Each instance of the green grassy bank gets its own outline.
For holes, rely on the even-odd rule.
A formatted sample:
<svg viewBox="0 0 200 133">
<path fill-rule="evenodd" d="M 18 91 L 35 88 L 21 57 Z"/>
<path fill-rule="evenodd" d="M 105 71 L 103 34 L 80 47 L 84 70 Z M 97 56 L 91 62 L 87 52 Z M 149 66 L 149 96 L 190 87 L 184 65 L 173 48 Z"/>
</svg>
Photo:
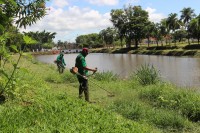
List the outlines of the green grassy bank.
<svg viewBox="0 0 200 133">
<path fill-rule="evenodd" d="M 78 98 L 78 83 L 76 77 L 72 75 L 67 68 L 63 74 L 58 73 L 55 65 L 43 64 L 36 61 L 23 58 L 20 63 L 20 68 L 27 68 L 27 70 L 21 70 L 17 71 L 17 78 L 14 92 L 11 96 L 6 92 L 6 101 L 0 104 L 0 132 L 23 132 L 66 133 L 74 132 L 89 133 L 93 132 L 112 133 L 145 133 L 174 132 L 181 132 L 196 133 L 200 132 L 200 94 L 194 90 L 180 88 L 164 82 L 159 82 L 153 85 L 142 85 L 134 78 L 132 78 L 125 80 L 118 79 L 117 76 L 110 73 L 97 73 L 89 78 L 90 98 L 93 103 L 88 103 L 81 99 Z M 112 98 L 107 91 L 111 92 L 115 95 Z"/>
<path fill-rule="evenodd" d="M 152 44 L 148 47 L 146 44 L 142 44 L 137 49 L 133 46 L 130 48 L 122 48 L 118 47 L 112 48 L 103 48 L 91 49 L 91 52 L 96 53 L 121 53 L 138 54 L 153 55 L 157 55 L 174 56 L 187 56 L 196 57 L 200 57 L 200 45 L 198 44 L 189 44 L 191 45 L 185 44 L 179 44 L 173 45 L 175 44 L 160 46 L 158 46 L 154 44 Z"/>
</svg>

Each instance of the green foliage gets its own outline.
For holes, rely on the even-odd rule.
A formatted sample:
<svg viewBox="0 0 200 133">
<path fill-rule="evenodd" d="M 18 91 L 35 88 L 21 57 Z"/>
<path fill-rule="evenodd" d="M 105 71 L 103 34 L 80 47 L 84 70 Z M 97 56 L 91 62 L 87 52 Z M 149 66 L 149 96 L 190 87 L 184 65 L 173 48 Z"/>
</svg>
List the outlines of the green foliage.
<svg viewBox="0 0 200 133">
<path fill-rule="evenodd" d="M 72 75 L 70 72 L 65 69 L 64 68 L 64 72 L 61 74 L 59 74 L 59 73 L 54 66 L 53 68 L 52 66 L 52 69 L 50 73 L 47 72 L 47 74 L 45 80 L 48 82 L 55 83 L 59 83 L 57 84 L 62 83 L 72 83 L 77 82 L 77 80 L 76 75 Z"/>
<path fill-rule="evenodd" d="M 99 35 L 96 33 L 90 33 L 92 34 L 85 35 L 81 35 L 76 38 L 76 42 L 79 47 L 93 47 L 94 48 L 99 47 L 100 44 L 102 44 L 102 42 Z"/>
<path fill-rule="evenodd" d="M 95 79 L 101 81 L 108 81 L 106 82 L 115 81 L 118 79 L 118 75 L 114 74 L 112 73 L 114 72 L 109 71 L 105 72 L 95 73 L 94 76 Z"/>
<path fill-rule="evenodd" d="M 148 111 L 149 113 L 148 120 L 158 127 L 164 129 L 175 131 L 183 131 L 185 129 L 189 129 L 189 128 L 191 125 L 191 123 L 186 119 L 180 115 L 173 111 L 168 111 L 164 110 L 160 109 L 162 110 L 154 110 Z"/>
<path fill-rule="evenodd" d="M 54 132 L 52 131 L 59 132 L 108 132 L 113 133 L 117 132 L 124 133 L 130 133 L 134 132 L 139 133 L 149 132 L 150 130 L 144 127 L 143 127 L 136 123 L 127 121 L 124 119 L 118 117 L 113 113 L 107 110 L 91 105 L 79 100 L 70 98 L 67 94 L 53 94 L 46 91 L 40 92 L 34 100 L 34 102 L 29 101 L 25 101 L 21 102 L 21 104 L 13 106 L 8 106 L 5 108 L 1 108 L 0 119 L 1 124 L 0 129 L 3 132 L 24 132 L 28 131 L 35 132 Z"/>
<path fill-rule="evenodd" d="M 24 39 L 27 44 L 34 44 L 36 45 L 28 46 L 28 48 L 32 50 L 33 49 L 37 49 L 41 50 L 41 48 L 52 48 L 53 44 L 53 37 L 54 39 L 56 34 L 55 32 L 51 33 L 52 32 L 46 32 L 45 30 L 41 32 L 38 31 L 34 32 L 31 31 L 26 33 L 25 31 L 24 34 Z"/>
<path fill-rule="evenodd" d="M 110 110 L 111 108 L 112 110 L 117 112 L 125 117 L 129 119 L 138 121 L 142 119 L 144 119 L 145 115 L 145 110 L 143 106 L 136 102 L 134 101 L 136 100 L 132 101 L 129 99 L 127 100 L 117 100 L 113 103 L 114 104 L 110 106 Z"/>
<path fill-rule="evenodd" d="M 188 130 L 191 126 L 191 123 L 186 119 L 175 111 L 170 111 L 162 109 L 156 108 L 151 108 L 147 106 L 145 106 L 145 104 L 133 97 L 126 96 L 122 99 L 115 100 L 111 106 L 108 108 L 120 114 L 126 118 L 136 121 L 147 121 L 157 127 L 161 129 L 177 131 L 182 131 L 186 129 Z"/>
<path fill-rule="evenodd" d="M 130 46 L 131 48 L 131 43 L 133 40 L 134 38 L 135 42 L 135 47 L 138 47 L 139 40 L 145 37 L 145 35 L 146 31 L 144 30 L 147 25 L 148 21 L 148 12 L 147 12 L 140 7 L 142 6 L 136 6 L 128 5 L 130 6 L 126 7 L 122 10 L 123 9 L 112 10 L 111 13 L 111 21 L 112 21 L 114 26 L 118 29 L 119 35 L 120 40 L 121 40 L 125 37 L 129 48 Z"/>
<path fill-rule="evenodd" d="M 45 9 L 45 5 L 41 7 L 41 4 L 45 4 L 45 0 L 40 0 L 20 1 L 9 0 L 5 1 L 1 1 L 0 10 L 0 28 L 1 26 L 0 35 L 0 71 L 1 76 L 3 74 L 0 78 L 5 78 L 6 81 L 5 86 L 1 87 L 0 95 L 4 94 L 2 93 L 6 93 L 9 95 L 14 95 L 16 87 L 17 78 L 16 74 L 19 69 L 18 65 L 20 60 L 22 56 L 24 56 L 22 48 L 22 38 L 21 34 L 19 34 L 16 27 L 12 26 L 11 21 L 14 18 L 16 18 L 16 24 L 20 27 L 30 25 L 36 22 L 36 21 L 44 16 L 46 11 Z M 19 54 L 19 55 L 18 59 L 14 60 L 10 59 L 11 55 L 10 51 L 14 52 Z M 11 70 L 12 69 L 5 70 L 8 69 L 4 66 L 7 64 L 12 65 L 13 69 Z M 24 37 L 24 41 L 25 40 L 27 44 L 30 44 L 30 38 Z M 1 85 L 5 83 L 0 82 Z"/>
<path fill-rule="evenodd" d="M 198 97 L 198 92 L 194 98 L 192 92 L 190 96 L 188 92 L 184 90 L 173 92 L 173 86 L 169 84 L 160 84 L 145 86 L 138 85 L 138 82 L 134 82 L 130 80 L 120 80 L 108 82 L 104 81 L 94 81 L 112 91 L 116 95 L 113 97 L 108 97 L 102 91 L 97 89 L 92 84 L 89 78 L 90 92 L 91 100 L 97 102 L 94 104 L 89 104 L 81 100 L 77 99 L 78 87 L 78 82 L 75 76 L 70 73 L 66 70 L 63 74 L 59 74 L 56 70 L 56 66 L 38 63 L 39 64 L 32 64 L 31 61 L 24 60 L 28 58 L 23 58 L 20 64 L 20 68 L 25 66 L 30 69 L 26 70 L 20 69 L 17 74 L 18 81 L 17 82 L 15 92 L 15 100 L 8 99 L 4 104 L 0 105 L 0 123 L 1 121 L 0 129 L 3 133 L 4 131 L 13 132 L 52 132 L 56 131 L 63 132 L 123 132 L 149 132 L 155 133 L 158 132 L 199 132 L 197 123 L 189 121 L 186 116 L 187 112 L 182 113 L 179 109 L 183 108 L 189 112 L 197 109 L 198 100 L 194 101 Z M 46 80 L 50 75 L 52 79 L 54 74 L 55 77 L 53 82 L 46 82 Z M 181 102 L 177 99 L 185 99 Z M 186 99 L 192 99 L 188 103 Z M 194 117 L 198 118 L 198 116 L 194 113 Z M 178 101 L 176 105 L 174 101 Z M 102 110 L 101 106 L 105 107 Z M 185 102 L 188 104 L 181 104 Z"/>
<path fill-rule="evenodd" d="M 117 33 L 115 29 L 110 27 L 106 28 L 108 29 L 101 30 L 99 34 L 104 42 L 107 44 L 105 45 L 109 45 L 113 44 L 113 43 L 116 38 L 115 38 L 117 35 Z"/>
<path fill-rule="evenodd" d="M 23 38 L 25 42 L 27 45 L 36 44 L 37 42 L 37 41 L 26 35 L 24 36 L 23 37 Z"/>
<path fill-rule="evenodd" d="M 59 83 L 63 83 L 63 80 L 60 75 L 54 72 L 53 72 L 47 76 L 46 81 L 48 82 Z"/>
<path fill-rule="evenodd" d="M 155 69 L 153 65 L 152 66 L 148 65 L 150 64 L 146 65 L 147 64 L 143 65 L 137 70 L 136 71 L 134 74 L 135 74 L 136 78 L 139 82 L 140 84 L 144 85 L 148 85 L 158 83 L 156 82 L 160 81 L 160 75 L 159 71 Z"/>
<path fill-rule="evenodd" d="M 194 92 L 182 90 L 177 88 L 173 88 L 173 86 L 165 85 L 161 85 L 156 88 L 155 88 L 152 86 L 148 87 L 141 91 L 140 98 L 149 100 L 154 106 L 162 108 L 177 110 L 181 115 L 188 118 L 189 120 L 194 121 L 199 121 L 200 119 L 200 106 L 199 101 L 200 103 L 200 97 L 198 93 L 197 94 Z"/>
</svg>

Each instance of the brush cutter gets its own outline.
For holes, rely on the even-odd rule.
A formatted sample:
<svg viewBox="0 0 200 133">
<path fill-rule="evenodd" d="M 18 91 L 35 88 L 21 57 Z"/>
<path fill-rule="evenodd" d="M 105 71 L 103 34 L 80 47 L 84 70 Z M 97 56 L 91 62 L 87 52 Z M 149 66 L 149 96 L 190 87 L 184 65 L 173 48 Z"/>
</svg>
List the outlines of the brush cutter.
<svg viewBox="0 0 200 133">
<path fill-rule="evenodd" d="M 78 75 L 85 79 L 88 79 L 88 76 L 90 76 L 94 74 L 94 73 L 90 75 L 86 76 L 82 75 L 79 73 L 78 72 L 78 68 L 76 67 L 72 67 L 70 70 L 71 73 L 77 75 Z M 105 89 L 99 85 L 94 82 L 90 80 L 90 82 L 91 82 L 101 89 L 109 93 L 109 95 L 107 96 L 113 97 L 114 95 L 114 94 Z"/>
</svg>

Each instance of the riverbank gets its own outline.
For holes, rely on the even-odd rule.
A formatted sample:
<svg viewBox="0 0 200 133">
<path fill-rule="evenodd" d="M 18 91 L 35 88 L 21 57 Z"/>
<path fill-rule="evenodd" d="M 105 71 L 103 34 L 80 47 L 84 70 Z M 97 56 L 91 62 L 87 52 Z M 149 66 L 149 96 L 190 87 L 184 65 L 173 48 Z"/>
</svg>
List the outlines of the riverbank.
<svg viewBox="0 0 200 133">
<path fill-rule="evenodd" d="M 116 53 L 123 54 L 137 54 L 152 55 L 156 55 L 173 56 L 183 56 L 196 57 L 200 57 L 200 44 L 192 44 L 188 45 L 186 44 L 174 45 L 174 44 L 162 46 L 156 46 L 155 44 L 151 45 L 153 46 L 147 47 L 147 45 L 142 44 L 144 45 L 140 45 L 139 48 L 136 48 L 133 46 L 130 48 L 113 47 L 109 48 L 91 48 L 90 51 L 92 53 L 109 53 L 118 54 Z M 58 54 L 59 52 L 60 51 L 53 52 L 55 51 L 45 51 L 41 52 L 33 52 L 30 54 L 35 55 L 47 55 Z"/>
<path fill-rule="evenodd" d="M 173 56 L 185 56 L 196 57 L 200 57 L 200 45 L 198 44 L 193 44 L 189 45 L 183 44 L 179 46 L 168 45 L 166 46 L 156 46 L 154 45 L 149 47 L 142 45 L 138 48 L 137 49 L 133 47 L 129 48 L 118 48 L 120 47 L 114 48 L 101 48 L 91 49 L 90 52 L 95 53 L 111 53 L 116 54 L 114 53 L 131 54 L 139 54 L 152 55 L 156 55 Z"/>
<path fill-rule="evenodd" d="M 84 99 L 78 99 L 78 83 L 76 77 L 67 70 L 62 74 L 58 73 L 55 65 L 45 64 L 39 62 L 35 60 L 28 60 L 24 57 L 20 63 L 20 68 L 25 68 L 18 72 L 14 98 L 7 97 L 6 102 L 0 105 L 0 130 L 3 132 L 83 132 L 112 132 L 129 133 L 136 132 L 140 133 L 145 132 L 149 133 L 166 132 L 191 132 L 195 133 L 200 132 L 200 126 L 198 122 L 200 119 L 200 95 L 193 90 L 186 90 L 167 83 L 161 82 L 157 84 L 144 86 L 139 84 L 134 78 L 132 78 L 125 80 L 121 80 L 109 73 L 99 73 L 89 78 L 90 98 L 93 103 L 91 104 L 84 101 Z M 108 92 L 102 90 L 105 89 L 115 95 L 110 97 Z"/>
</svg>

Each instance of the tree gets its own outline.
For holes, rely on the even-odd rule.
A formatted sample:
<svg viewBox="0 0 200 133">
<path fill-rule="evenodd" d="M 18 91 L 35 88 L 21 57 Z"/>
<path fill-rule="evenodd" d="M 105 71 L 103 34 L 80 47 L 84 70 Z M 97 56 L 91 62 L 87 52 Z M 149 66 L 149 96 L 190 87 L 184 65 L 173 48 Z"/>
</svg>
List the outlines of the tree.
<svg viewBox="0 0 200 133">
<path fill-rule="evenodd" d="M 76 45 L 77 43 L 79 47 L 91 47 L 95 48 L 100 46 L 102 43 L 102 42 L 98 33 L 90 33 L 92 34 L 85 35 L 81 35 L 76 38 Z"/>
<path fill-rule="evenodd" d="M 25 31 L 24 34 L 27 35 L 35 40 L 37 40 L 38 44 L 37 42 L 35 49 L 37 49 L 41 50 L 42 47 L 46 47 L 49 46 L 47 47 L 51 46 L 52 43 L 54 38 L 55 38 L 56 33 L 55 32 L 51 33 L 52 32 L 46 32 L 45 30 L 41 32 L 38 31 L 34 32 L 31 31 L 26 33 Z"/>
<path fill-rule="evenodd" d="M 148 20 L 148 12 L 147 12 L 144 10 L 142 10 L 141 6 L 134 6 L 128 5 L 130 6 L 126 7 L 122 10 L 112 10 L 111 15 L 111 20 L 116 28 L 120 31 L 118 32 L 122 34 L 121 35 L 125 36 L 127 44 L 127 47 L 131 47 L 131 44 L 134 39 L 135 42 L 135 47 L 138 48 L 139 41 L 143 38 L 145 37 L 145 29 L 144 31 L 146 24 L 147 26 Z"/>
<path fill-rule="evenodd" d="M 162 36 L 165 38 L 165 42 L 167 45 L 169 37 L 169 35 L 170 37 L 169 32 L 170 31 L 167 25 L 167 19 L 162 19 L 160 23 L 160 28 L 161 32 L 160 30 Z"/>
<path fill-rule="evenodd" d="M 180 23 L 177 17 L 177 14 L 176 13 L 173 13 L 169 14 L 169 15 L 166 21 L 167 26 L 169 29 L 169 31 L 172 31 L 172 35 L 175 31 L 176 30 L 180 28 L 180 24 L 178 23 Z M 176 45 L 176 41 L 175 39 L 175 43 Z"/>
<path fill-rule="evenodd" d="M 181 13 L 181 15 L 180 20 L 183 21 L 184 25 L 185 25 L 185 29 L 187 30 L 188 35 L 187 39 L 188 37 L 188 44 L 190 44 L 189 39 L 190 39 L 189 34 L 188 28 L 189 24 L 189 23 L 192 19 L 193 18 L 196 16 L 194 12 L 194 10 L 189 7 L 190 8 L 184 8 L 180 11 Z"/>
<path fill-rule="evenodd" d="M 183 41 L 181 40 L 187 36 L 187 33 L 185 29 L 181 29 L 176 31 L 175 31 L 173 35 L 175 39 L 179 41 L 179 42 Z"/>
<path fill-rule="evenodd" d="M 104 42 L 105 42 L 106 46 L 113 44 L 114 41 L 117 35 L 116 30 L 114 28 L 108 27 L 108 28 L 101 31 L 100 32 L 99 34 Z"/>
<path fill-rule="evenodd" d="M 46 15 L 45 0 L 28 0 L 30 1 L 22 0 L 0 0 L 0 11 L 1 17 L 0 26 L 5 28 L 10 25 L 11 25 L 11 19 L 15 19 L 16 20 L 15 23 L 16 23 L 18 27 L 25 27 L 25 29 L 27 25 L 32 25 L 30 24 L 36 23 L 36 21 L 40 19 Z"/>
<path fill-rule="evenodd" d="M 6 30 L 7 29 L 12 26 L 12 20 L 14 20 L 18 27 L 25 27 L 34 23 L 38 20 L 45 16 L 46 9 L 44 5 L 45 5 L 45 0 L 15 0 L 0 0 L 0 67 L 1 71 L 0 72 L 0 76 L 4 78 L 5 80 L 4 87 L 0 86 L 0 97 L 5 91 L 9 91 L 8 87 L 9 88 L 11 88 L 11 91 L 14 90 L 14 83 L 10 81 L 14 81 L 15 72 L 19 69 L 18 64 L 23 54 L 23 52 L 21 48 L 19 49 L 14 45 L 9 46 L 14 52 L 19 53 L 19 56 L 16 62 L 14 62 L 10 61 L 11 54 L 7 46 L 6 45 L 10 38 Z M 11 73 L 12 74 L 8 74 L 4 67 L 6 62 L 8 61 L 13 64 L 13 69 Z M 9 92 L 9 94 L 14 94 L 11 92 Z"/>
<path fill-rule="evenodd" d="M 153 33 L 152 33 L 154 38 L 156 38 L 156 41 L 158 47 L 158 42 L 162 39 L 161 28 L 161 27 L 160 23 L 156 23 L 154 29 L 153 28 Z"/>
<path fill-rule="evenodd" d="M 119 9 L 115 10 L 111 10 L 111 14 L 110 12 L 111 17 L 111 21 L 116 29 L 117 29 L 118 35 L 121 43 L 121 47 L 123 46 L 122 43 L 123 39 L 125 36 L 126 29 L 125 26 L 126 22 L 125 24 L 126 20 L 127 22 L 126 17 L 123 10 L 122 9 Z"/>
<path fill-rule="evenodd" d="M 188 26 L 188 30 L 192 35 L 193 37 L 198 39 L 198 43 L 199 45 L 200 37 L 200 13 L 197 17 L 191 20 Z"/>
<path fill-rule="evenodd" d="M 150 38 L 151 37 L 153 36 L 153 32 L 155 28 L 155 24 L 154 23 L 149 21 L 146 26 L 145 29 L 145 35 L 148 41 L 148 46 L 149 48 Z"/>
</svg>

